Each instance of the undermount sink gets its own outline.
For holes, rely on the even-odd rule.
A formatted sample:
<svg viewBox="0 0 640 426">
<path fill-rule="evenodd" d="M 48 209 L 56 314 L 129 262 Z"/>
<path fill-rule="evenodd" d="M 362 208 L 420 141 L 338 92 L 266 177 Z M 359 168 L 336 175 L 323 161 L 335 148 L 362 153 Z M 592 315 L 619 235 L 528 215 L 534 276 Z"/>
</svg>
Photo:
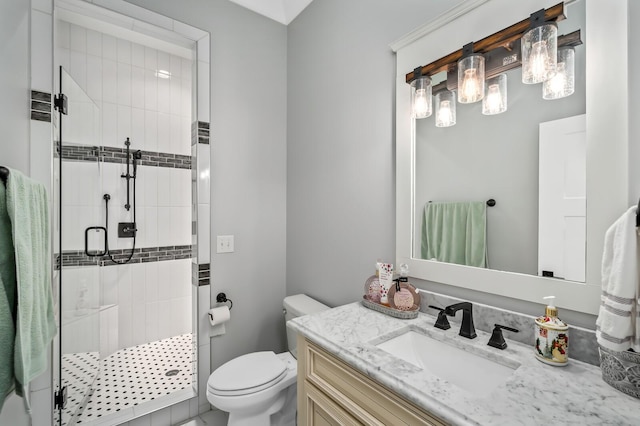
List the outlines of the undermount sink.
<svg viewBox="0 0 640 426">
<path fill-rule="evenodd" d="M 505 383 L 518 366 L 510 366 L 501 364 L 476 354 L 440 341 L 418 332 L 410 330 L 400 335 L 389 339 L 375 346 L 438 377 L 476 396 L 483 396 Z"/>
</svg>

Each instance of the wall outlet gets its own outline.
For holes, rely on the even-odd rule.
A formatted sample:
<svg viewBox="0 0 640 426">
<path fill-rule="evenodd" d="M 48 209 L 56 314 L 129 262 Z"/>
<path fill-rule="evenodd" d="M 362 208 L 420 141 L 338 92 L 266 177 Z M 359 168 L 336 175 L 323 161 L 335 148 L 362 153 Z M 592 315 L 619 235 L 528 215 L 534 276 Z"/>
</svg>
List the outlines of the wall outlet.
<svg viewBox="0 0 640 426">
<path fill-rule="evenodd" d="M 217 236 L 217 241 L 216 245 L 217 249 L 217 253 L 230 253 L 234 252 L 234 235 L 223 235 L 221 236 Z"/>
</svg>

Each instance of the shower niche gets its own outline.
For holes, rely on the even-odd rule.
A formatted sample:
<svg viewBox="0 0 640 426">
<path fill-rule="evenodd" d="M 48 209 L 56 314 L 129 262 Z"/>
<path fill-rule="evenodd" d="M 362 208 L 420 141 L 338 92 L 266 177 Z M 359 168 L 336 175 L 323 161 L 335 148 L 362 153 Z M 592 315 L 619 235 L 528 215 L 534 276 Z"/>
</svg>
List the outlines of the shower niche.
<svg viewBox="0 0 640 426">
<path fill-rule="evenodd" d="M 208 229 L 209 215 L 197 216 L 203 205 L 208 208 L 208 183 L 199 178 L 209 174 L 209 147 L 199 135 L 210 111 L 198 111 L 198 100 L 209 96 L 204 90 L 198 90 L 198 67 L 208 75 L 208 48 L 205 69 L 203 56 L 198 54 L 198 41 L 144 21 L 131 18 L 82 1 L 55 1 L 54 40 L 55 97 L 66 101 L 66 114 L 59 107 L 54 115 L 54 207 L 56 268 L 53 274 L 58 286 L 59 330 L 54 367 L 55 425 L 115 425 L 181 402 L 189 405 L 196 414 L 205 407 L 198 397 L 198 353 L 200 348 L 197 336 L 198 298 L 203 292 L 197 272 L 209 268 L 209 235 L 198 236 L 199 224 Z M 206 36 L 208 46 L 208 34 L 192 28 L 191 33 Z M 136 9 L 141 16 L 152 16 L 151 12 Z"/>
</svg>

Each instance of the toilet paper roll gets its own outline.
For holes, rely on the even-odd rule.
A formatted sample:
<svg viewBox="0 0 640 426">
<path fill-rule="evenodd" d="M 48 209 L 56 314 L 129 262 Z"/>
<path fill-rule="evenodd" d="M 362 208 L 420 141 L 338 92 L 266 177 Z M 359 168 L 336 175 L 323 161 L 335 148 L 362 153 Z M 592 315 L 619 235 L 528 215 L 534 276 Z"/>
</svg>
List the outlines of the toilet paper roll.
<svg viewBox="0 0 640 426">
<path fill-rule="evenodd" d="M 226 323 L 230 318 L 230 311 L 228 306 L 221 306 L 209 310 L 208 315 L 211 326 L 217 326 Z"/>
</svg>

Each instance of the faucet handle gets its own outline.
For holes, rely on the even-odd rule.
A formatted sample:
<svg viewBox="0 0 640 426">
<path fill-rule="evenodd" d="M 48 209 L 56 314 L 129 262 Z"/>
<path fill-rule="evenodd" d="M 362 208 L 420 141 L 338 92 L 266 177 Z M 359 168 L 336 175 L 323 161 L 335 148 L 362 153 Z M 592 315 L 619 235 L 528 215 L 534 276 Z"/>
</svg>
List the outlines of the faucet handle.
<svg viewBox="0 0 640 426">
<path fill-rule="evenodd" d="M 508 346 L 503 336 L 502 331 L 503 329 L 508 331 L 515 332 L 519 332 L 519 330 L 511 327 L 506 326 L 499 324 L 494 324 L 494 328 L 490 339 L 488 343 L 489 346 L 495 347 L 499 349 L 504 349 Z"/>
<path fill-rule="evenodd" d="M 451 325 L 449 324 L 447 316 L 444 308 L 436 307 L 438 306 L 429 305 L 430 308 L 434 309 L 439 311 L 437 318 L 437 320 L 434 326 L 440 329 L 447 330 L 451 328 Z"/>
</svg>

